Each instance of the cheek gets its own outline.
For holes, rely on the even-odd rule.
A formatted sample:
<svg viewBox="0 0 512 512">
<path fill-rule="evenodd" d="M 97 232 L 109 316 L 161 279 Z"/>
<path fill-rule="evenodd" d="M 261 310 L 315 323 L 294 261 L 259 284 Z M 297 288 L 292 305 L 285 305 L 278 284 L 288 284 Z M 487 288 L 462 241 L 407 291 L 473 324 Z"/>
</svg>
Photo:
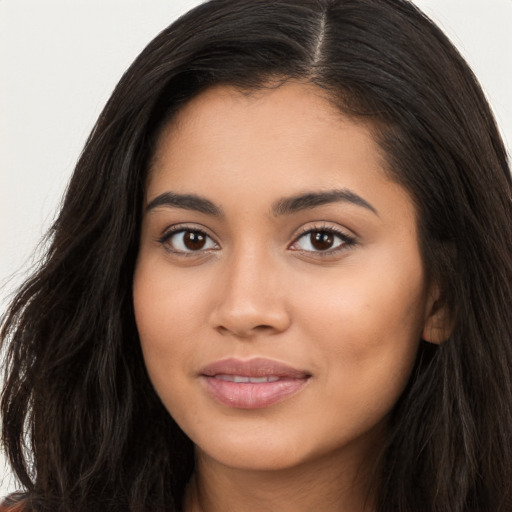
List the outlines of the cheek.
<svg viewBox="0 0 512 512">
<path fill-rule="evenodd" d="M 416 246 L 407 251 L 403 248 L 386 246 L 380 250 L 375 249 L 363 250 L 350 256 L 344 265 L 314 279 L 308 284 L 304 282 L 301 287 L 306 290 L 315 290 L 314 294 L 310 292 L 304 296 L 302 307 L 305 316 L 309 310 L 312 323 L 326 332 L 339 330 L 346 333 L 346 342 L 353 340 L 363 351 L 368 347 L 376 347 L 395 338 L 397 344 L 402 340 L 416 339 L 420 335 L 425 313 L 426 288 L 422 264 Z"/>
<path fill-rule="evenodd" d="M 133 290 L 134 307 L 137 325 L 142 344 L 159 344 L 168 345 L 165 340 L 171 336 L 179 338 L 179 333 L 194 330 L 202 313 L 205 296 L 204 289 L 196 286 L 197 282 L 197 274 L 193 279 L 187 270 L 176 271 L 162 258 L 148 256 L 139 259 L 134 277 Z M 197 273 L 197 268 L 191 271 Z"/>
<path fill-rule="evenodd" d="M 165 392 L 180 385 L 179 376 L 183 375 L 197 356 L 193 341 L 198 338 L 199 318 L 204 317 L 203 306 L 205 294 L 196 287 L 192 286 L 186 274 L 170 272 L 168 266 L 164 267 L 159 261 L 142 261 L 137 267 L 134 278 L 133 295 L 135 317 L 145 363 L 150 377 L 157 391 L 166 402 Z"/>
<path fill-rule="evenodd" d="M 330 369 L 326 388 L 330 390 L 348 389 L 366 404 L 374 397 L 379 397 L 380 404 L 376 402 L 375 407 L 390 407 L 399 396 L 408 379 L 413 366 L 418 347 L 423 324 L 424 308 L 424 284 L 421 266 L 416 265 L 396 267 L 387 272 L 366 266 L 360 271 L 356 265 L 343 271 L 342 275 L 317 282 L 316 292 L 303 297 L 300 304 L 302 327 L 315 342 L 312 347 L 318 357 L 319 365 Z M 339 393 L 338 398 L 343 397 L 344 393 Z"/>
</svg>

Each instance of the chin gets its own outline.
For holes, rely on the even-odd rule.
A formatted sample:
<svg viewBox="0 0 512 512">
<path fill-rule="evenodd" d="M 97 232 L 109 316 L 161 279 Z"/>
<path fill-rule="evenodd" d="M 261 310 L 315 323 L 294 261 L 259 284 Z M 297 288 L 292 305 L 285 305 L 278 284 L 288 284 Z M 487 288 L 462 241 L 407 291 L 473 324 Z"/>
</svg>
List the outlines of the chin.
<svg viewBox="0 0 512 512">
<path fill-rule="evenodd" d="M 291 447 L 287 445 L 278 446 L 274 443 L 269 443 L 263 446 L 248 443 L 243 446 L 238 445 L 226 447 L 219 445 L 218 449 L 210 450 L 208 453 L 201 449 L 196 447 L 196 452 L 199 459 L 214 461 L 218 464 L 238 470 L 247 471 L 257 471 L 259 472 L 288 470 L 301 465 L 308 460 L 307 455 L 298 453 Z"/>
</svg>

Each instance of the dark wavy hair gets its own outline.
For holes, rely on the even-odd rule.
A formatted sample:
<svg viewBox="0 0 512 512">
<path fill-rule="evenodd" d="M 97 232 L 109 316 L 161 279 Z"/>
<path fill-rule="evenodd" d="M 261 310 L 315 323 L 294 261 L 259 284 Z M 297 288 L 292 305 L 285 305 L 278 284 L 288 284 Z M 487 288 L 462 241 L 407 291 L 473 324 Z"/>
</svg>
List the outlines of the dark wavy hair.
<svg viewBox="0 0 512 512">
<path fill-rule="evenodd" d="M 421 252 L 429 278 L 439 284 L 452 327 L 451 337 L 438 347 L 422 343 L 410 381 L 391 415 L 389 435 L 373 483 L 379 512 L 487 512 L 511 510 L 512 480 L 512 277 L 511 178 L 504 147 L 488 104 L 470 69 L 443 33 L 409 1 L 400 0 L 213 0 L 193 9 L 161 33 L 144 50 L 121 79 L 87 141 L 68 188 L 62 208 L 48 235 L 48 251 L 36 272 L 24 283 L 4 316 L 1 334 L 5 358 L 6 381 L 2 396 L 3 444 L 24 491 L 27 509 L 40 512 L 123 511 L 180 511 L 185 486 L 194 469 L 193 446 L 160 402 L 146 374 L 134 318 L 132 299 L 132 279 L 138 251 L 145 177 L 159 131 L 184 103 L 213 84 L 231 84 L 249 91 L 292 79 L 319 85 L 343 114 L 369 122 L 384 152 L 389 176 L 408 190 L 417 208 Z"/>
</svg>

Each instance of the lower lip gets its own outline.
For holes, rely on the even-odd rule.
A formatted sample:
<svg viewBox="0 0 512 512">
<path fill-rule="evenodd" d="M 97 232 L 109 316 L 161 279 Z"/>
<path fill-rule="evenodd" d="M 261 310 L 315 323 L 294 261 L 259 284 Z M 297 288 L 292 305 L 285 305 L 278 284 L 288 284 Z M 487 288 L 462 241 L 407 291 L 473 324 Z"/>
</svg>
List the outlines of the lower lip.
<svg viewBox="0 0 512 512">
<path fill-rule="evenodd" d="M 230 407 L 244 409 L 257 409 L 266 407 L 281 402 L 294 395 L 304 387 L 309 378 L 284 378 L 274 382 L 254 383 L 237 383 L 203 375 L 202 379 L 206 386 L 208 392 L 216 400 L 222 404 Z"/>
</svg>

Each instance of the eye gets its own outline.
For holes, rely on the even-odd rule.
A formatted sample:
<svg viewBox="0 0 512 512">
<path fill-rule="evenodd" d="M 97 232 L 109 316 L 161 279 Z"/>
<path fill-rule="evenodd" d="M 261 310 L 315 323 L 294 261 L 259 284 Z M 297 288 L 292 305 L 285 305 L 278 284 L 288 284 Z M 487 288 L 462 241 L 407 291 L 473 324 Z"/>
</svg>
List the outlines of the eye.
<svg viewBox="0 0 512 512">
<path fill-rule="evenodd" d="M 323 228 L 319 229 L 309 229 L 297 238 L 290 248 L 294 250 L 323 253 L 331 253 L 341 249 L 355 244 L 354 238 L 346 234 L 332 228 Z"/>
<path fill-rule="evenodd" d="M 190 253 L 209 250 L 218 248 L 218 246 L 213 239 L 201 230 L 178 228 L 166 233 L 159 241 L 163 245 L 169 250 L 173 252 L 184 253 Z"/>
</svg>

